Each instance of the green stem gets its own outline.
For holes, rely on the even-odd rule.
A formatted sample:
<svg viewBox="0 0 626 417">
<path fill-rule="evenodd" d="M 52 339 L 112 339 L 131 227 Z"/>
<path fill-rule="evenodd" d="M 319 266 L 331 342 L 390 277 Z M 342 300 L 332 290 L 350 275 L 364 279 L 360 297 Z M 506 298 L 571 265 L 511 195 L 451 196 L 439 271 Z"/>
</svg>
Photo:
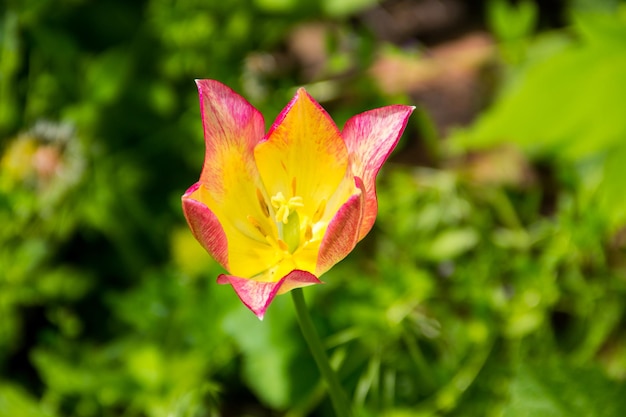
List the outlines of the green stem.
<svg viewBox="0 0 626 417">
<path fill-rule="evenodd" d="M 300 326 L 303 335 L 309 347 L 311 353 L 323 378 L 326 383 L 331 400 L 337 417 L 349 417 L 353 415 L 347 398 L 336 374 L 331 367 L 327 356 L 319 336 L 316 331 L 306 305 L 301 287 L 291 291 L 292 296 Z"/>
</svg>

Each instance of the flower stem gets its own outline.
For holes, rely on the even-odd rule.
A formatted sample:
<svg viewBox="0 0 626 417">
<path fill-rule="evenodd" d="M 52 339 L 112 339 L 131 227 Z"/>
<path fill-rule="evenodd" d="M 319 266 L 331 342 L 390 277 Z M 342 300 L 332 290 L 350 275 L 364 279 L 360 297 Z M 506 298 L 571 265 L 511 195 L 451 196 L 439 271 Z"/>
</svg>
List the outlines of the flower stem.
<svg viewBox="0 0 626 417">
<path fill-rule="evenodd" d="M 309 347 L 311 353 L 323 378 L 326 383 L 331 400 L 337 417 L 349 417 L 353 415 L 346 395 L 342 387 L 336 374 L 331 367 L 327 356 L 318 334 L 315 329 L 304 299 L 303 293 L 301 288 L 297 288 L 291 291 L 298 319 L 302 333 Z"/>
</svg>

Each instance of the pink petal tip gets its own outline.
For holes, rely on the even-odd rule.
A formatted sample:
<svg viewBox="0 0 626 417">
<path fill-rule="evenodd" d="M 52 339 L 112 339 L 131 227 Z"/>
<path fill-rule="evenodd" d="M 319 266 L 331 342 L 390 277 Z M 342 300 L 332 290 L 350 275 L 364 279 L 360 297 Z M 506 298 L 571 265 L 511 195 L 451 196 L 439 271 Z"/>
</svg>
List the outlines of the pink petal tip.
<svg viewBox="0 0 626 417">
<path fill-rule="evenodd" d="M 277 282 L 260 282 L 251 279 L 222 274 L 217 279 L 217 284 L 230 284 L 233 288 L 240 299 L 260 320 L 263 320 L 266 311 L 269 306 L 277 294 L 281 294 L 296 288 L 321 283 L 321 281 L 314 275 L 308 272 L 299 270 L 294 270 Z"/>
</svg>

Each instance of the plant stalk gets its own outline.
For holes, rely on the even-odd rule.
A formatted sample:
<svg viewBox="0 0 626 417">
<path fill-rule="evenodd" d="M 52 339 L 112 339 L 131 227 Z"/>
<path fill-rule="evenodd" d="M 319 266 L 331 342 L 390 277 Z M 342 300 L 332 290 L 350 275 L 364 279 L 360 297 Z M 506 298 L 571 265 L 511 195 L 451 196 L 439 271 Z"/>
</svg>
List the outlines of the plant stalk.
<svg viewBox="0 0 626 417">
<path fill-rule="evenodd" d="M 309 347 L 310 351 L 323 378 L 326 384 L 331 401 L 337 417 L 351 417 L 353 414 L 347 397 L 334 370 L 331 368 L 329 360 L 318 334 L 314 326 L 305 302 L 304 296 L 301 287 L 291 291 L 292 297 L 295 307 L 300 327 L 303 335 Z"/>
</svg>

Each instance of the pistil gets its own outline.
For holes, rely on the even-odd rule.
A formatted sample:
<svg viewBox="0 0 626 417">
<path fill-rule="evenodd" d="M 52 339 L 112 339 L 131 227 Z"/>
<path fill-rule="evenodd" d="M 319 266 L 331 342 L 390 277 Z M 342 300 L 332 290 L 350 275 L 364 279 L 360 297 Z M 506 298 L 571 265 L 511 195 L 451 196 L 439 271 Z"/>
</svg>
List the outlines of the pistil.
<svg viewBox="0 0 626 417">
<path fill-rule="evenodd" d="M 276 209 L 275 216 L 275 220 L 277 224 L 280 238 L 286 245 L 289 253 L 294 253 L 300 243 L 300 219 L 296 209 L 303 207 L 303 201 L 302 197 L 296 196 L 292 197 L 287 200 L 281 192 L 279 192 L 271 198 L 271 204 Z"/>
</svg>

